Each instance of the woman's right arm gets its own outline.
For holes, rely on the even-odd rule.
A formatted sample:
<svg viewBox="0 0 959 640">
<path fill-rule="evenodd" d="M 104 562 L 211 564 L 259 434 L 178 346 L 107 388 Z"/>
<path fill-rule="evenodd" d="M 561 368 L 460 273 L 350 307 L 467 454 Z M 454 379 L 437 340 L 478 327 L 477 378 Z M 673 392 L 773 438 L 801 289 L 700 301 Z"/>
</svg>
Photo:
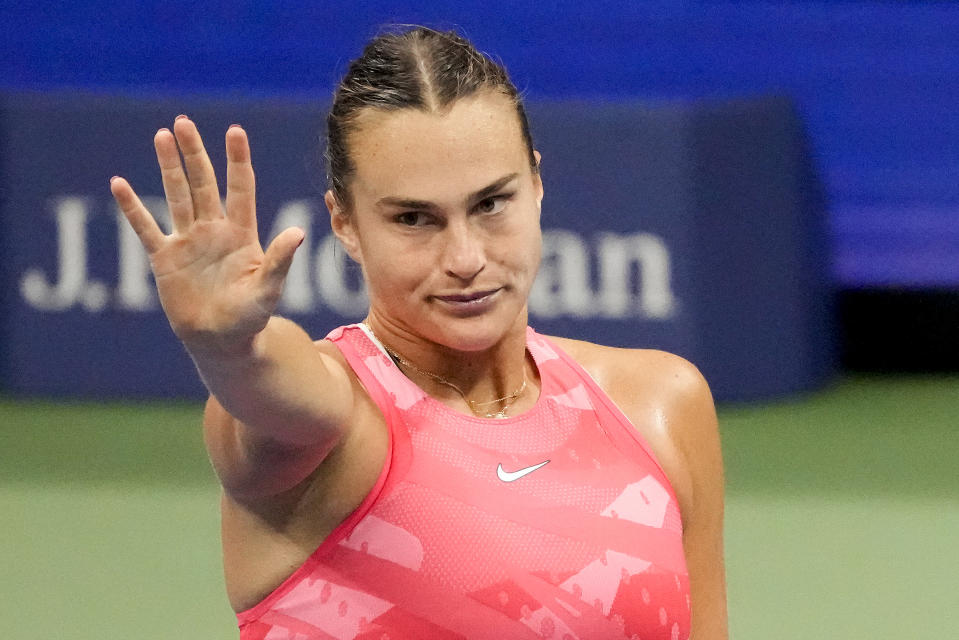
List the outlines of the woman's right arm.
<svg viewBox="0 0 959 640">
<path fill-rule="evenodd" d="M 255 210 L 255 181 L 246 133 L 236 125 L 225 134 L 228 164 L 225 214 L 213 169 L 195 124 L 183 115 L 176 120 L 173 132 L 161 128 L 154 140 L 173 227 L 171 235 L 165 235 L 124 178 L 113 178 L 110 189 L 148 254 L 163 309 L 177 337 L 184 343 L 211 395 L 205 415 L 205 434 L 210 457 L 226 490 L 239 495 L 263 495 L 288 489 L 311 473 L 343 436 L 353 405 L 353 391 L 349 375 L 337 360 L 321 351 L 298 325 L 273 315 L 294 253 L 304 237 L 301 229 L 286 229 L 263 251 L 258 238 Z"/>
</svg>

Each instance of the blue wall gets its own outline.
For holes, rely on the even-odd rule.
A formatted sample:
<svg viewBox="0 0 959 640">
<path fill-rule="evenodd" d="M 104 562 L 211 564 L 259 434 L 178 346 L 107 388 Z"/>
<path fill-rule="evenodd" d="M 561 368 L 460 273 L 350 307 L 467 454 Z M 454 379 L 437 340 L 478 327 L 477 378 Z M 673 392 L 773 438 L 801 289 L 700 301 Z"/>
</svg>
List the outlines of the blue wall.
<svg viewBox="0 0 959 640">
<path fill-rule="evenodd" d="M 0 9 L 0 89 L 78 88 L 106 92 L 326 98 L 346 63 L 382 23 L 417 22 L 460 27 L 483 48 L 500 57 L 532 100 L 579 98 L 601 100 L 713 97 L 776 92 L 792 96 L 799 103 L 826 186 L 830 217 L 833 280 L 842 286 L 887 284 L 959 287 L 959 35 L 959 7 L 948 3 L 825 2 L 556 2 L 546 11 L 542 3 L 469 1 L 442 8 L 440 4 L 378 1 L 340 2 L 120 2 L 115 0 L 74 3 L 5 3 Z"/>
<path fill-rule="evenodd" d="M 531 325 L 542 331 L 616 346 L 661 348 L 687 357 L 701 368 L 719 399 L 740 400 L 779 395 L 820 386 L 834 369 L 823 237 L 824 212 L 810 176 L 806 140 L 793 106 L 784 99 L 769 98 L 703 103 L 588 105 L 576 102 L 530 103 L 531 129 L 544 158 L 543 263 L 529 299 Z M 169 220 L 150 139 L 176 113 L 188 111 L 206 134 L 214 167 L 224 167 L 222 145 L 215 142 L 231 122 L 241 122 L 250 135 L 258 185 L 257 214 L 263 240 L 293 224 L 308 231 L 287 278 L 279 309 L 319 338 L 335 326 L 360 320 L 368 308 L 359 273 L 331 236 L 318 182 L 317 141 L 312 135 L 324 118 L 323 104 L 255 100 L 203 101 L 194 97 L 161 99 L 41 93 L 12 95 L 0 101 L 0 157 L 17 160 L 0 165 L 0 372 L 4 388 L 17 393 L 65 396 L 201 396 L 202 387 L 185 352 L 176 342 L 158 305 L 145 252 L 108 195 L 107 180 L 115 172 L 129 179 L 162 226 Z"/>
</svg>

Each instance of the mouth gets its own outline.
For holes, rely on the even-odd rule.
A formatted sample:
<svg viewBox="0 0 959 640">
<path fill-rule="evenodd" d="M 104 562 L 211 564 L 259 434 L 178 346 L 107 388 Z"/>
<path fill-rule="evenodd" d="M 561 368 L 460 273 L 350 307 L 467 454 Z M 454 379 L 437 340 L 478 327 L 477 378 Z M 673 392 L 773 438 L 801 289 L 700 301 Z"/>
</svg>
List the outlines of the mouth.
<svg viewBox="0 0 959 640">
<path fill-rule="evenodd" d="M 439 300 L 446 302 L 466 304 L 478 302 L 495 294 L 500 289 L 493 289 L 491 290 L 479 291 L 463 294 L 457 294 L 441 296 L 434 296 Z"/>
<path fill-rule="evenodd" d="M 465 314 L 478 313 L 485 311 L 492 303 L 502 288 L 496 288 L 496 289 L 477 291 L 465 293 L 433 296 L 434 299 L 444 304 L 456 312 Z"/>
</svg>

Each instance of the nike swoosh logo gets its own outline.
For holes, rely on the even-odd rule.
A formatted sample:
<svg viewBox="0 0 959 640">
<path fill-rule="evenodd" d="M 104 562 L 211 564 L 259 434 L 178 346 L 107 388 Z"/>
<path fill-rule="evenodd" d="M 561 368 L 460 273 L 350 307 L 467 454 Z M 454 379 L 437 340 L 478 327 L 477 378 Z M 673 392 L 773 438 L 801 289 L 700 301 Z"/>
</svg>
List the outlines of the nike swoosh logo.
<svg viewBox="0 0 959 640">
<path fill-rule="evenodd" d="M 515 471 L 511 472 L 505 471 L 500 462 L 497 468 L 497 475 L 500 480 L 504 482 L 512 482 L 529 474 L 547 464 L 551 460 L 547 460 L 538 464 Z"/>
</svg>

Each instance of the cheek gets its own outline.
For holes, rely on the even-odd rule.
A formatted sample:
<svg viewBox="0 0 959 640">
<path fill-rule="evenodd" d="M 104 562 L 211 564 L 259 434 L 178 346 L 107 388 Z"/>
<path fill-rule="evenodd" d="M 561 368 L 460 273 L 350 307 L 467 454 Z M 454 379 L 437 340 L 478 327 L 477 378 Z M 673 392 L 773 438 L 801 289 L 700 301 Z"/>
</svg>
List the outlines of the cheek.
<svg viewBox="0 0 959 640">
<path fill-rule="evenodd" d="M 538 265 L 542 249 L 542 231 L 539 222 L 538 216 L 530 216 L 515 231 L 513 235 L 513 240 L 510 244 L 512 250 L 519 254 L 516 258 L 524 263 L 533 262 Z"/>
<path fill-rule="evenodd" d="M 542 235 L 538 224 L 515 229 L 509 236 L 507 241 L 499 241 L 494 244 L 496 255 L 496 261 L 517 278 L 524 281 L 521 286 L 530 287 L 533 279 L 538 271 L 541 259 L 542 245 Z"/>
<path fill-rule="evenodd" d="M 405 299 L 411 292 L 420 288 L 429 276 L 426 260 L 411 255 L 409 250 L 380 246 L 367 253 L 364 269 L 370 294 L 384 301 Z"/>
<path fill-rule="evenodd" d="M 528 244 L 524 247 L 523 252 L 526 258 L 525 264 L 528 271 L 530 281 L 529 285 L 531 286 L 540 266 L 542 250 L 542 235 L 538 231 Z"/>
</svg>

